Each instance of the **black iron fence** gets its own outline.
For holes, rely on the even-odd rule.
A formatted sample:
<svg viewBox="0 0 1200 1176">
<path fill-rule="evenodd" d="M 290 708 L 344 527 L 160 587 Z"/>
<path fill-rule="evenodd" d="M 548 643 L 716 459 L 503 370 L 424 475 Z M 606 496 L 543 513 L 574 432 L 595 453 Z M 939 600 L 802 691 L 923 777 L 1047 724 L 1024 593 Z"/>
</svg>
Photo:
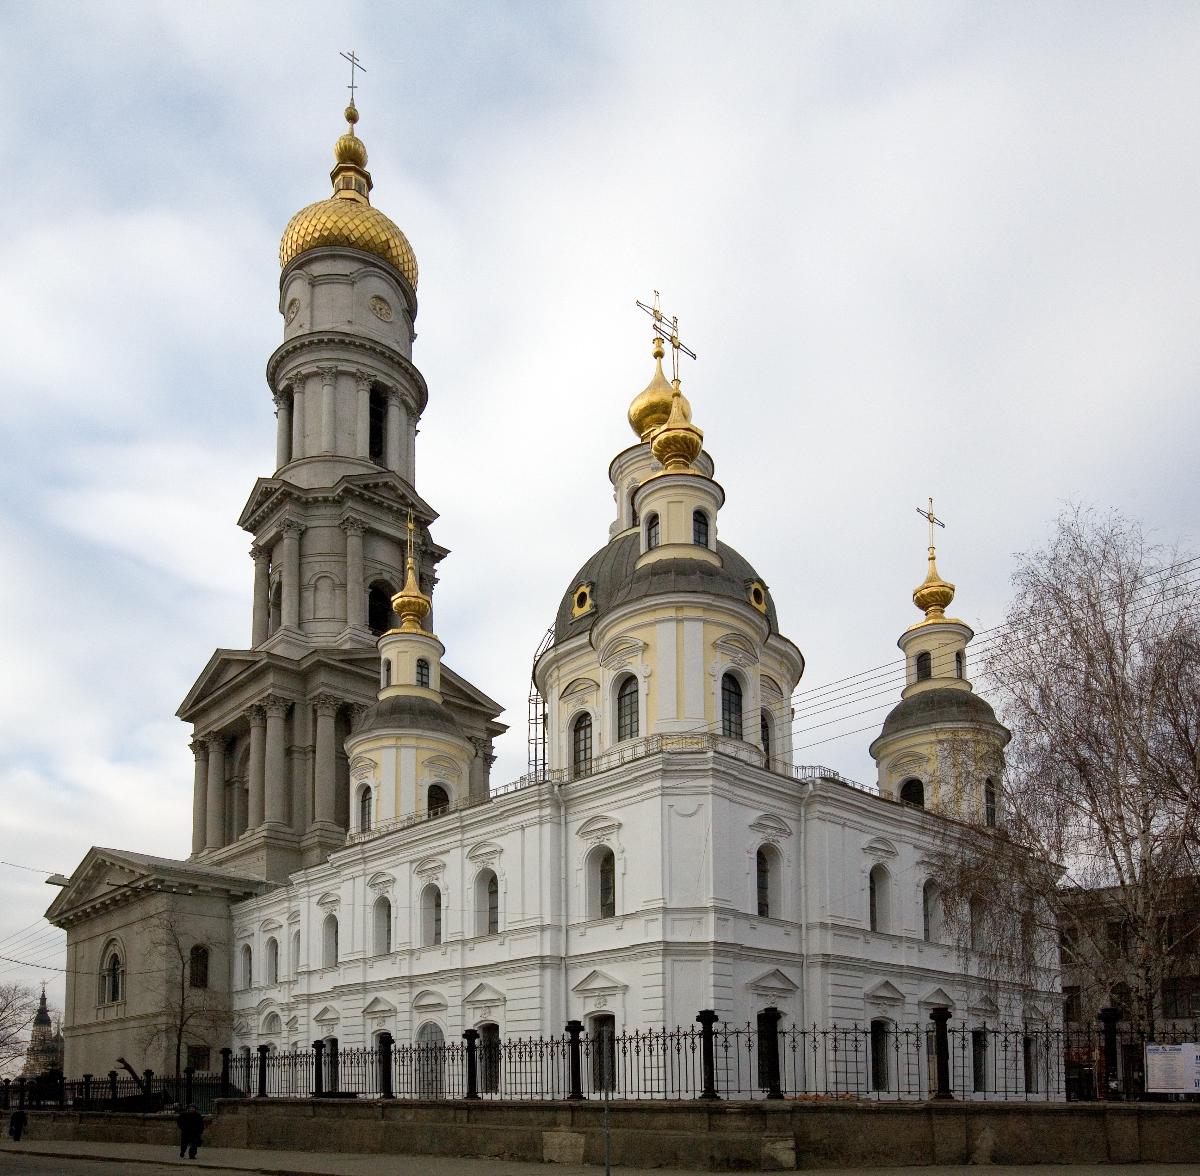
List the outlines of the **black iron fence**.
<svg viewBox="0 0 1200 1176">
<path fill-rule="evenodd" d="M 34 1081 L 3 1082 L 0 1104 L 100 1110 L 158 1110 L 192 1103 L 207 1111 L 218 1097 L 561 1100 L 600 1099 L 949 1099 L 1054 1101 L 1149 1098 L 1144 1091 L 1145 1034 L 1119 1024 L 1108 1009 L 1095 1027 L 954 1023 L 948 1009 L 932 1009 L 929 1023 L 904 1025 L 880 1018 L 867 1025 L 780 1027 L 781 1012 L 769 1007 L 750 1026 L 725 1025 L 712 1010 L 701 1011 L 694 1025 L 672 1029 L 588 1032 L 580 1021 L 569 1022 L 562 1036 L 504 1039 L 469 1028 L 459 1041 L 403 1044 L 381 1033 L 374 1048 L 341 1048 L 335 1038 L 316 1041 L 310 1049 L 281 1052 L 263 1044 L 256 1052 L 223 1050 L 221 1073 L 163 1078 L 148 1071 L 139 1079 L 117 1073 L 68 1081 L 54 1074 Z M 1160 1044 L 1200 1040 L 1200 1025 L 1174 1024 L 1153 1037 Z"/>
</svg>

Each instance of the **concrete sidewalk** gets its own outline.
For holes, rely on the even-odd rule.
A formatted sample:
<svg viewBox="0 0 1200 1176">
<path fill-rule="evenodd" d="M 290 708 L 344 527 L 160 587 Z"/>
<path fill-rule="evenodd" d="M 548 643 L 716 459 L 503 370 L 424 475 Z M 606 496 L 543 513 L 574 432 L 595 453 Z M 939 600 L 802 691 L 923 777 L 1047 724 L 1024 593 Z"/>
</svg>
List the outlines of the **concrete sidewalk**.
<svg viewBox="0 0 1200 1176">
<path fill-rule="evenodd" d="M 0 1155 L 26 1155 L 141 1164 L 178 1164 L 194 1169 L 219 1169 L 276 1176 L 453 1176 L 597 1176 L 603 1169 L 593 1166 L 558 1165 L 488 1159 L 433 1156 L 407 1156 L 372 1153 L 343 1154 L 220 1148 L 202 1148 L 197 1161 L 179 1160 L 176 1147 L 136 1144 L 115 1144 L 27 1139 L 20 1144 L 0 1143 Z M 813 1176 L 946 1176 L 951 1173 L 999 1176 L 1182 1176 L 1195 1170 L 1194 1165 L 1140 1164 L 1088 1164 L 1080 1165 L 1019 1165 L 833 1169 L 801 1169 Z M 624 1176 L 683 1176 L 678 1169 L 653 1169 L 615 1168 Z"/>
</svg>

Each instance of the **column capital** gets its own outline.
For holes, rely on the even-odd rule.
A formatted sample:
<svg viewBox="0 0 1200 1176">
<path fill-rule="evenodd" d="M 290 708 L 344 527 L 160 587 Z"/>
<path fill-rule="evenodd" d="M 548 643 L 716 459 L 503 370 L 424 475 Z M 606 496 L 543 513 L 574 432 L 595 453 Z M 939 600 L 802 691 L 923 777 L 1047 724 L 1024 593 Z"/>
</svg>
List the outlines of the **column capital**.
<svg viewBox="0 0 1200 1176">
<path fill-rule="evenodd" d="M 282 523 L 281 526 L 285 539 L 293 538 L 298 540 L 300 535 L 306 528 L 306 524 L 296 519 L 290 518 L 285 518 Z"/>
<path fill-rule="evenodd" d="M 219 753 L 223 752 L 229 741 L 226 735 L 222 733 L 208 733 L 202 737 L 210 752 L 215 752 Z"/>
<path fill-rule="evenodd" d="M 343 704 L 343 700 L 334 695 L 326 693 L 319 693 L 308 699 L 316 710 L 319 716 L 333 717 Z"/>
<path fill-rule="evenodd" d="M 249 724 L 252 728 L 265 726 L 266 720 L 266 707 L 262 704 L 254 704 L 246 712 Z"/>
<path fill-rule="evenodd" d="M 281 378 L 281 389 L 291 387 L 294 392 L 298 383 L 302 387 L 304 382 L 312 375 L 315 374 L 315 369 L 305 368 L 298 368 L 290 371 L 285 377 Z"/>
<path fill-rule="evenodd" d="M 208 746 L 207 739 L 203 736 L 198 735 L 190 741 L 189 746 L 194 755 L 197 759 L 206 759 L 208 754 Z"/>
<path fill-rule="evenodd" d="M 469 741 L 474 748 L 477 757 L 484 760 L 490 756 L 492 743 L 491 739 L 486 737 L 470 737 Z"/>
<path fill-rule="evenodd" d="M 347 517 L 340 520 L 339 525 L 347 534 L 355 533 L 362 534 L 366 529 L 366 525 L 363 520 L 352 517 Z"/>
<path fill-rule="evenodd" d="M 388 402 L 403 406 L 405 403 L 405 398 L 399 388 L 394 386 L 387 386 L 386 391 Z"/>
<path fill-rule="evenodd" d="M 269 564 L 271 552 L 269 548 L 254 543 L 249 549 L 249 553 L 252 559 L 257 563 L 265 561 Z"/>
<path fill-rule="evenodd" d="M 369 390 L 373 377 L 366 371 L 358 369 L 353 372 L 356 383 L 357 390 L 361 392 Z"/>
<path fill-rule="evenodd" d="M 356 702 L 344 704 L 349 715 L 352 728 L 356 727 L 365 714 L 371 709 L 370 705 Z"/>
<path fill-rule="evenodd" d="M 285 715 L 290 705 L 290 700 L 276 694 L 267 694 L 251 709 L 260 710 L 265 717 L 281 717 Z"/>
<path fill-rule="evenodd" d="M 290 393 L 283 387 L 272 392 L 272 398 L 277 413 L 289 407 L 290 407 Z"/>
<path fill-rule="evenodd" d="M 334 383 L 338 374 L 338 369 L 336 365 L 322 365 L 319 370 L 323 385 L 328 386 Z"/>
</svg>

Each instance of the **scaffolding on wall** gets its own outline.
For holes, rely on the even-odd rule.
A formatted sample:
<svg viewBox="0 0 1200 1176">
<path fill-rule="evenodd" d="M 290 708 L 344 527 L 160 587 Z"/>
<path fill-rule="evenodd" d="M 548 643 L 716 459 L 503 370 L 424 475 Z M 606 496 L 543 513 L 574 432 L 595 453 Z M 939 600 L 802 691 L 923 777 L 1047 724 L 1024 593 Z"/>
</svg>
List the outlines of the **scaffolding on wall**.
<svg viewBox="0 0 1200 1176">
<path fill-rule="evenodd" d="M 528 702 L 528 773 L 534 779 L 544 779 L 548 770 L 547 753 L 547 734 L 546 729 L 547 715 L 546 704 L 533 679 L 533 673 L 531 669 L 531 684 Z M 540 656 L 553 644 L 555 628 L 551 626 L 546 632 L 534 655 L 532 664 L 535 668 Z"/>
</svg>

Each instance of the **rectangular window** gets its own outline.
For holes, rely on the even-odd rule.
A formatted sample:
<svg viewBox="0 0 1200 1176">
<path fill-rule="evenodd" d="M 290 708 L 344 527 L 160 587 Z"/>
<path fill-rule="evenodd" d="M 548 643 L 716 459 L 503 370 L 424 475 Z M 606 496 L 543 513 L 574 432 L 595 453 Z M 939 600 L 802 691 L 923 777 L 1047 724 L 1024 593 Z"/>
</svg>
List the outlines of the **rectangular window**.
<svg viewBox="0 0 1200 1176">
<path fill-rule="evenodd" d="M 209 1046 L 188 1045 L 186 1053 L 186 1066 L 197 1072 L 208 1072 L 211 1064 Z"/>
</svg>

